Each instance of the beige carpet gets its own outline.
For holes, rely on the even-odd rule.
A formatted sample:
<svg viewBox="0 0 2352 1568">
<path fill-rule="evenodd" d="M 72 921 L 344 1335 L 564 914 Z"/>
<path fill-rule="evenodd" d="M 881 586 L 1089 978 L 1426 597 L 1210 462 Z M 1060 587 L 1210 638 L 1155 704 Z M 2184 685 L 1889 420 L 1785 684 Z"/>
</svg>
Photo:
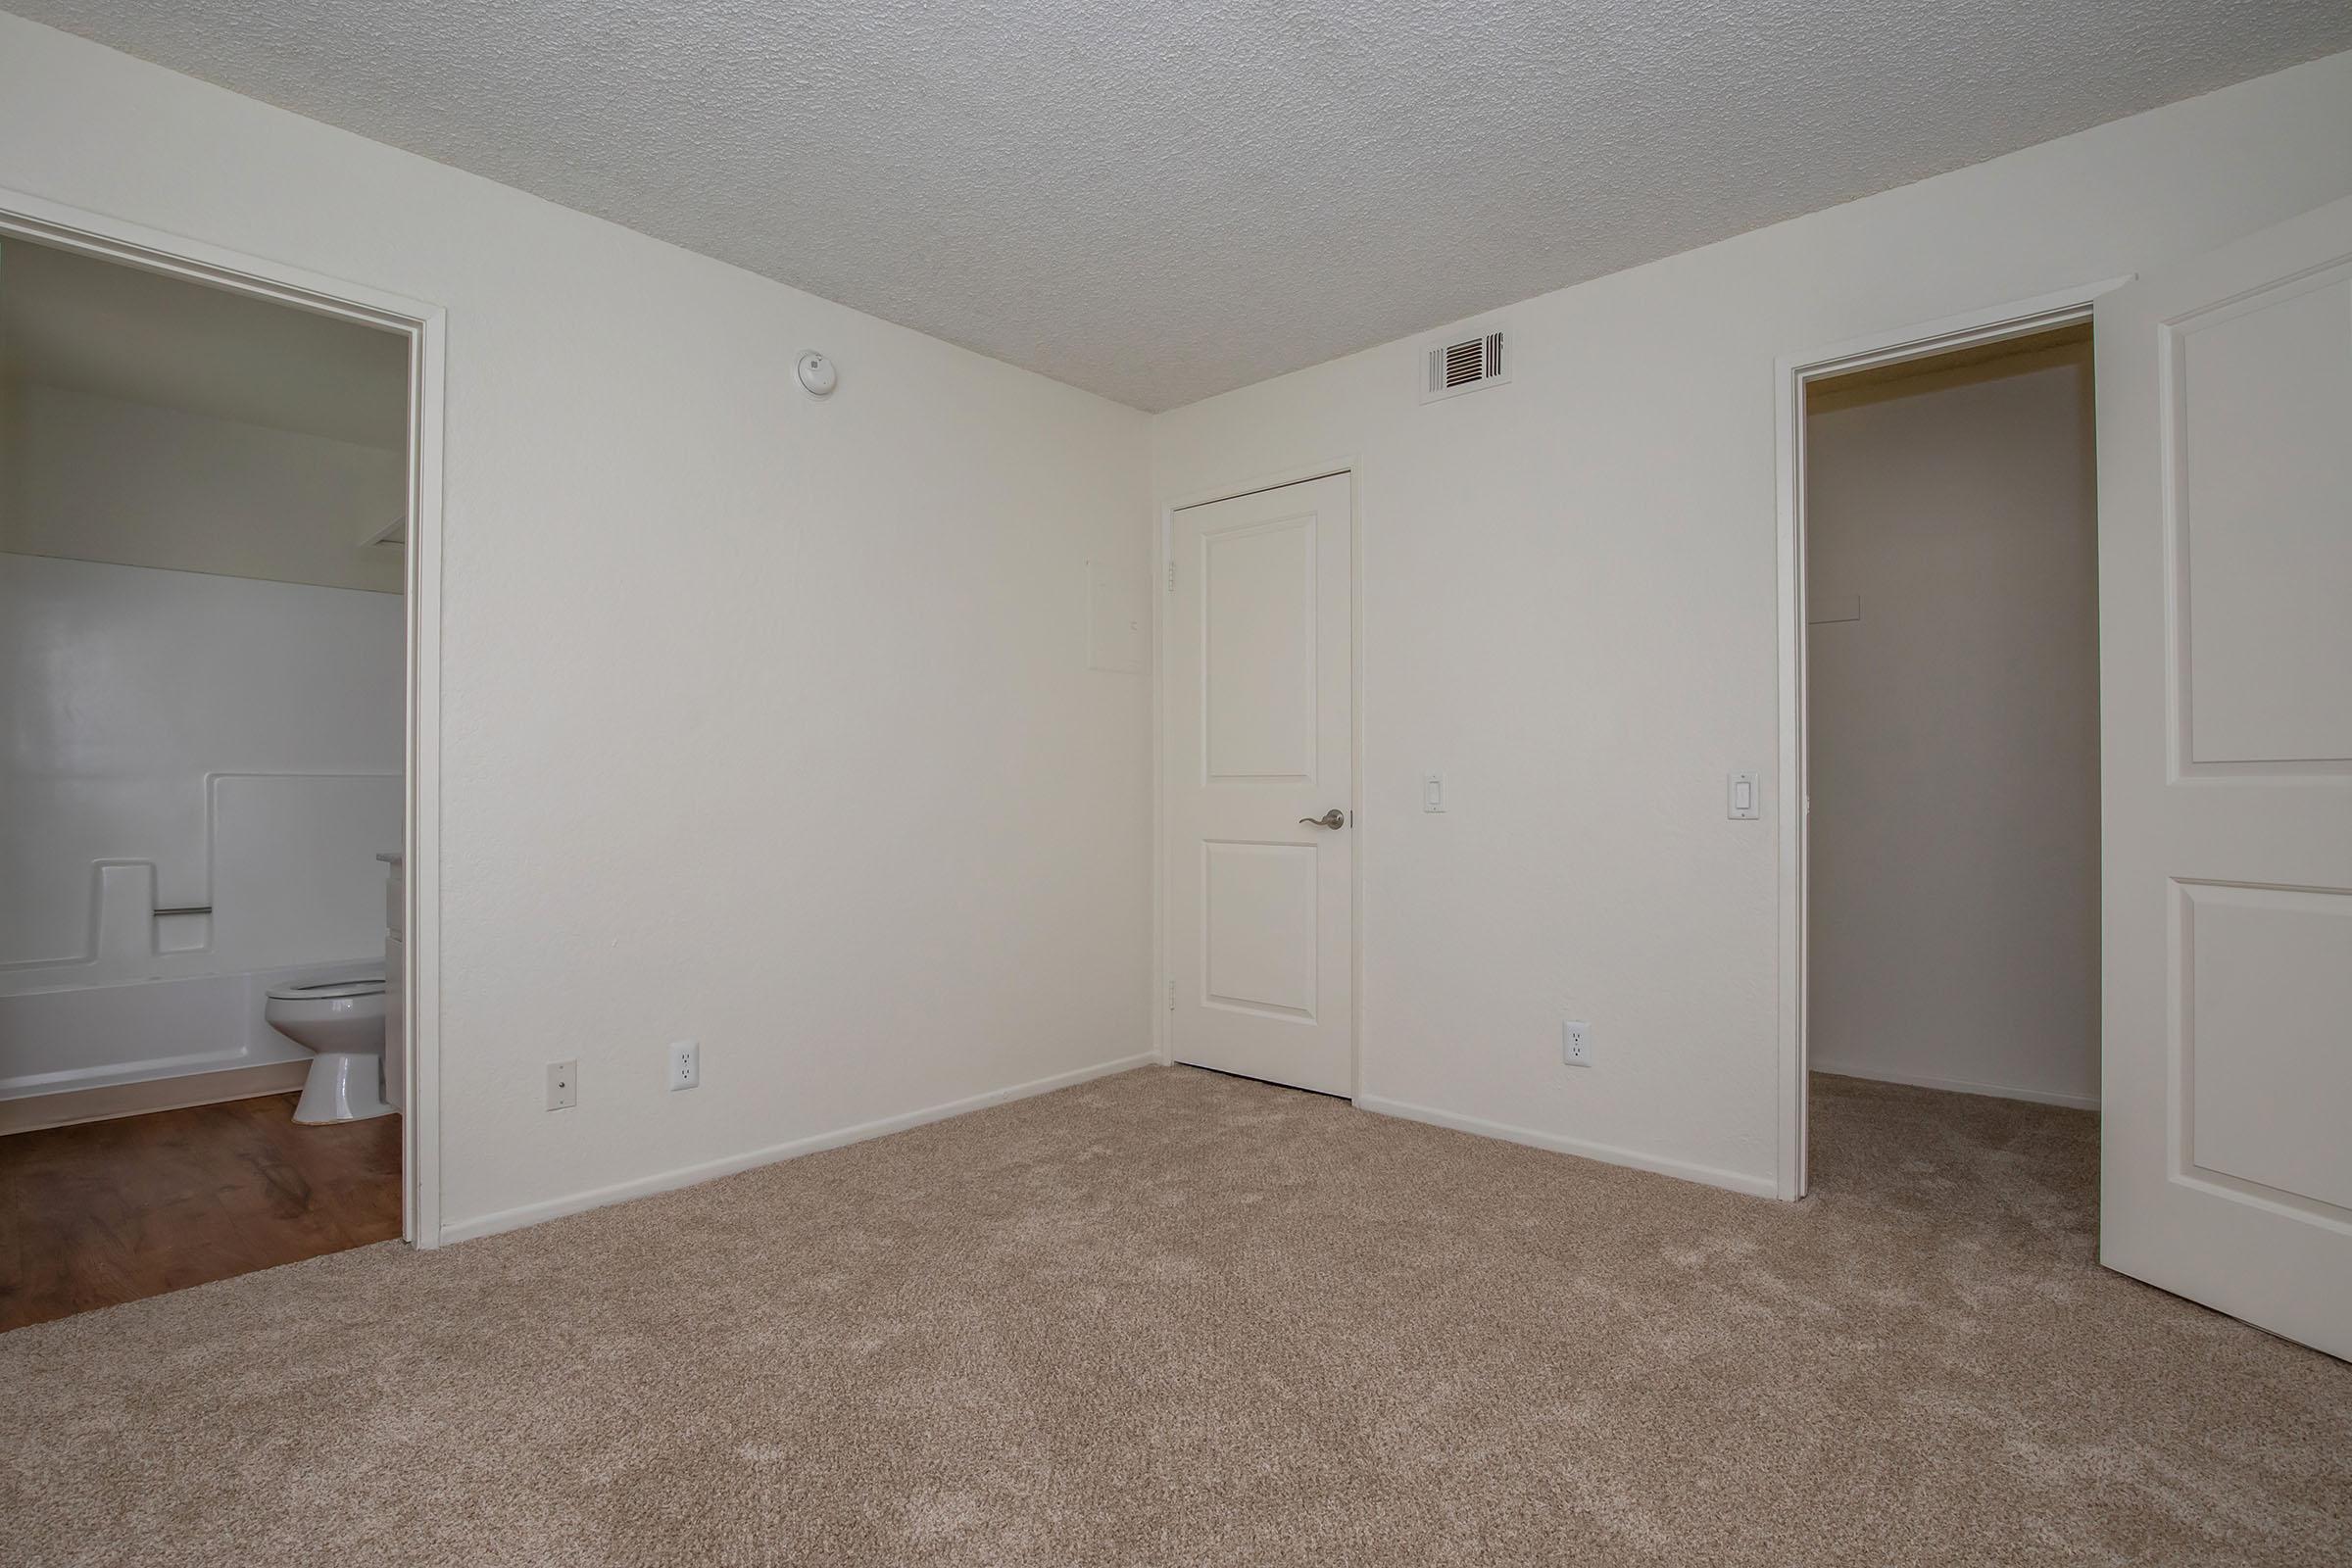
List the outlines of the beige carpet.
<svg viewBox="0 0 2352 1568">
<path fill-rule="evenodd" d="M 1826 1079 L 1816 1092 L 1817 1197 L 1789 1206 L 1359 1113 L 1341 1102 L 1183 1069 L 1152 1069 L 436 1254 L 380 1246 L 0 1336 L 0 1559 L 12 1564 L 1478 1564 L 2343 1563 L 2352 1560 L 2352 1369 L 2103 1271 L 2091 1263 L 2093 1120 L 2084 1114 Z"/>
</svg>

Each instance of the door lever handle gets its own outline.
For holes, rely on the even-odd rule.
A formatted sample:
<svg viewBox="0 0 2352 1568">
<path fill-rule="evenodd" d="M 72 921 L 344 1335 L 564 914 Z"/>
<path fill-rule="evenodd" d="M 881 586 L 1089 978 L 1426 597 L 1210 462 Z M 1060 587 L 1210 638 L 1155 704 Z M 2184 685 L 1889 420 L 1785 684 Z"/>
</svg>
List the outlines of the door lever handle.
<svg viewBox="0 0 2352 1568">
<path fill-rule="evenodd" d="M 1322 817 L 1308 817 L 1299 819 L 1300 825 L 1312 825 L 1335 830 L 1346 826 L 1347 817 L 1341 808 L 1333 808 Z"/>
</svg>

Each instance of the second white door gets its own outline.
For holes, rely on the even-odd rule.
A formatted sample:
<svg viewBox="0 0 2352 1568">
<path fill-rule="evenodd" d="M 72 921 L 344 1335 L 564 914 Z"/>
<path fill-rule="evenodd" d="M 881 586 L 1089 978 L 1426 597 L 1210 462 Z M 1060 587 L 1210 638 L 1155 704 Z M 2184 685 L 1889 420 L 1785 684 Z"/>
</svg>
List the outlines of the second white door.
<svg viewBox="0 0 2352 1568">
<path fill-rule="evenodd" d="M 1351 1094 L 1353 897 L 1352 517 L 1350 477 L 1340 474 L 1183 510 L 1174 514 L 1168 652 L 1166 814 L 1172 1053 L 1174 1060 L 1331 1094 Z"/>
<path fill-rule="evenodd" d="M 2176 262 L 2096 304 L 2103 727 L 2104 990 L 2100 1256 L 2107 1265 L 2340 1357 L 2352 1357 L 2352 199 L 2345 199 L 2204 256 Z"/>
</svg>

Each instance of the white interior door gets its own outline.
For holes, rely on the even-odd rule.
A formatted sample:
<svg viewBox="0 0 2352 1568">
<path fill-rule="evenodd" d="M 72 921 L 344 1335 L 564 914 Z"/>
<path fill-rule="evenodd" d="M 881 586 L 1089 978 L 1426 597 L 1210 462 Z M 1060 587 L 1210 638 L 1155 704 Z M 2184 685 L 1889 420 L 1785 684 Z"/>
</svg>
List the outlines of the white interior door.
<svg viewBox="0 0 2352 1568">
<path fill-rule="evenodd" d="M 2352 202 L 2340 202 L 2113 293 L 2096 305 L 2103 720 L 2104 1003 L 2101 1259 L 2112 1267 L 2339 1356 L 2352 1356 Z"/>
<path fill-rule="evenodd" d="M 1351 482 L 1344 473 L 1180 511 L 1173 514 L 1166 803 L 1172 1055 L 1176 1060 L 1337 1095 L 1352 1093 L 1352 893 L 1353 781 Z"/>
</svg>

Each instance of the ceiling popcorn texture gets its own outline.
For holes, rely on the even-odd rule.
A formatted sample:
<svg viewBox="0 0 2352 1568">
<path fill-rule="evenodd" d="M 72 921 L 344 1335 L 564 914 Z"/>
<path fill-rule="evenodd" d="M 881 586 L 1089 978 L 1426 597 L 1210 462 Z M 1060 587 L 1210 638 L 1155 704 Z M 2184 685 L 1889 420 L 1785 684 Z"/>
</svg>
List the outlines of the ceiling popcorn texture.
<svg viewBox="0 0 2352 1568">
<path fill-rule="evenodd" d="M 1112 0 L 5 0 L 11 9 L 172 68 L 517 187 L 1149 411 L 1173 406 L 2351 46 L 2352 7 L 2333 0 L 1205 0 L 1184 5 Z"/>
</svg>

